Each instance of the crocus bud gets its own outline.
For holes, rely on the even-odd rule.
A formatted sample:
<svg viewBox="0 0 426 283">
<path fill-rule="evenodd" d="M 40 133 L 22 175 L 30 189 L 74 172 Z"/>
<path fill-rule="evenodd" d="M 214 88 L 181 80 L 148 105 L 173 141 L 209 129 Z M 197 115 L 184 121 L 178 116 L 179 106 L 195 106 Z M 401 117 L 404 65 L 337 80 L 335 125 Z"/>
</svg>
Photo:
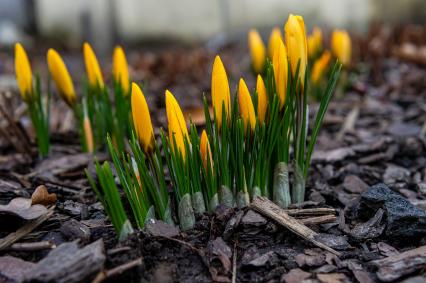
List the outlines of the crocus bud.
<svg viewBox="0 0 426 283">
<path fill-rule="evenodd" d="M 231 108 L 230 97 L 230 92 L 228 80 L 226 72 L 222 62 L 219 56 L 216 56 L 213 65 L 211 84 L 211 89 L 212 101 L 215 112 L 215 120 L 219 129 L 221 128 L 222 122 L 222 108 L 224 106 L 225 116 L 229 121 L 230 117 Z"/>
<path fill-rule="evenodd" d="M 257 107 L 258 112 L 258 116 L 260 123 L 264 123 L 265 119 L 267 108 L 268 103 L 266 89 L 264 82 L 261 76 L 259 75 L 258 74 L 257 79 L 256 88 L 258 100 Z"/>
<path fill-rule="evenodd" d="M 304 81 L 307 64 L 307 44 L 305 28 L 304 21 L 301 16 L 295 15 L 290 14 L 286 24 L 285 25 L 285 36 L 286 44 L 288 55 L 290 62 L 291 71 L 294 79 L 300 80 L 302 88 L 304 87 Z M 299 74 L 298 78 L 294 78 L 296 74 L 297 67 L 300 61 Z"/>
<path fill-rule="evenodd" d="M 154 148 L 154 141 L 155 143 L 153 127 L 150 116 L 149 108 L 144 95 L 142 91 L 136 83 L 132 83 L 131 105 L 133 122 L 134 128 L 140 144 L 143 150 L 146 154 L 150 154 Z"/>
<path fill-rule="evenodd" d="M 311 74 L 311 80 L 313 84 L 318 84 L 322 78 L 325 72 L 326 71 L 331 58 L 331 54 L 330 53 L 327 49 L 321 56 L 320 58 L 316 60 L 313 66 Z"/>
<path fill-rule="evenodd" d="M 84 58 L 88 80 L 89 83 L 91 87 L 97 87 L 104 88 L 104 83 L 100 67 L 97 59 L 95 54 L 90 45 L 86 42 L 83 45 L 83 50 Z"/>
<path fill-rule="evenodd" d="M 200 153 L 203 165 L 205 170 L 207 170 L 208 166 L 208 160 L 210 160 L 210 167 L 212 168 L 213 163 L 212 160 L 212 155 L 210 146 L 207 134 L 205 130 L 203 130 L 202 133 L 200 143 Z"/>
<path fill-rule="evenodd" d="M 166 98 L 166 108 L 168 123 L 169 139 L 173 150 L 176 152 L 176 149 L 179 150 L 185 160 L 185 155 L 186 151 L 185 146 L 185 138 L 189 142 L 187 126 L 182 112 L 180 107 L 178 103 L 173 95 L 170 91 L 166 90 L 165 94 Z M 174 140 L 175 140 L 177 148 L 174 148 Z"/>
<path fill-rule="evenodd" d="M 55 83 L 57 91 L 61 97 L 70 107 L 74 106 L 77 100 L 73 82 L 71 77 L 66 66 L 61 57 L 54 49 L 50 48 L 47 53 L 47 59 L 48 67 L 50 74 L 52 78 Z"/>
<path fill-rule="evenodd" d="M 33 94 L 32 72 L 30 64 L 25 50 L 20 43 L 15 43 L 15 71 L 19 89 L 22 97 L 24 101 L 28 101 Z"/>
<path fill-rule="evenodd" d="M 309 58 L 313 58 L 321 51 L 322 47 L 322 32 L 320 28 L 318 27 L 314 27 L 313 30 L 312 34 L 308 36 L 308 52 Z"/>
<path fill-rule="evenodd" d="M 332 34 L 331 44 L 333 55 L 344 65 L 342 66 L 347 66 L 350 64 L 351 56 L 351 40 L 349 35 L 346 31 L 342 30 L 335 30 Z"/>
<path fill-rule="evenodd" d="M 247 132 L 249 130 L 253 133 L 256 125 L 256 118 L 254 108 L 250 94 L 246 84 L 244 80 L 241 78 L 239 82 L 238 95 L 239 110 L 244 124 L 244 128 Z"/>
<path fill-rule="evenodd" d="M 88 115 L 84 115 L 83 122 L 83 126 L 84 134 L 87 150 L 87 152 L 92 153 L 94 152 L 94 147 L 93 134 L 91 124 Z"/>
<path fill-rule="evenodd" d="M 253 68 L 256 73 L 256 74 L 263 73 L 263 70 L 265 62 L 266 57 L 265 59 L 266 53 L 265 46 L 260 35 L 257 30 L 253 29 L 249 31 L 248 36 L 248 40 L 252 63 Z"/>
<path fill-rule="evenodd" d="M 114 50 L 113 55 L 113 77 L 116 83 L 119 83 L 121 86 L 125 96 L 129 95 L 129 88 L 130 82 L 129 77 L 129 73 L 127 61 L 125 54 L 121 46 L 117 46 Z"/>
<path fill-rule="evenodd" d="M 275 81 L 276 90 L 279 100 L 279 104 L 281 110 L 285 104 L 288 76 L 288 65 L 287 54 L 286 49 L 282 40 L 280 40 L 275 52 L 273 59 L 273 65 Z"/>
<path fill-rule="evenodd" d="M 282 35 L 281 31 L 279 27 L 274 27 L 271 32 L 269 39 L 268 46 L 268 51 L 269 57 L 272 61 L 274 53 L 278 45 L 280 40 L 282 41 Z"/>
</svg>

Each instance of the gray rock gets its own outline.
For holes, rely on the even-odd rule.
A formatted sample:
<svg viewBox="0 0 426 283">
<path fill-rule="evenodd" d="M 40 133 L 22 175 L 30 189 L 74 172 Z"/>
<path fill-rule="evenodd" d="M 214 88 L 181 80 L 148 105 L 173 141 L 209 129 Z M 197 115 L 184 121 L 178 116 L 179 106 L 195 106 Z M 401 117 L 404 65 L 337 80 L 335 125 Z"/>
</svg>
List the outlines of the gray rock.
<svg viewBox="0 0 426 283">
<path fill-rule="evenodd" d="M 105 256 L 103 241 L 101 239 L 80 249 L 76 242 L 65 243 L 59 246 L 48 254 L 48 256 L 39 261 L 35 266 L 24 274 L 24 282 L 48 282 L 67 283 L 88 282 L 103 268 L 106 257 Z"/>
<path fill-rule="evenodd" d="M 410 203 L 407 199 L 389 189 L 385 184 L 380 183 L 371 187 L 365 192 L 361 196 L 357 211 L 358 217 L 370 219 L 380 207 L 386 212 L 386 227 L 385 234 L 389 237 L 402 239 L 405 237 L 409 238 L 412 237 L 418 238 L 426 236 L 426 211 L 419 208 Z"/>
</svg>

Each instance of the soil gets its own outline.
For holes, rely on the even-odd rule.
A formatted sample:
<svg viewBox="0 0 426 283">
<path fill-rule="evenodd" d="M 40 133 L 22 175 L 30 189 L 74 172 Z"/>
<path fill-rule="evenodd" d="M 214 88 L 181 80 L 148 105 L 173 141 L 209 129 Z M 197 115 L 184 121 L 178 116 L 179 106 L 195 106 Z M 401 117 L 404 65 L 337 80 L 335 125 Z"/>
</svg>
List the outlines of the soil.
<svg viewBox="0 0 426 283">
<path fill-rule="evenodd" d="M 29 198 L 37 186 L 45 185 L 49 193 L 55 193 L 57 197 L 56 206 L 52 215 L 43 223 L 17 242 L 22 243 L 49 241 L 57 246 L 63 243 L 78 240 L 81 248 L 102 238 L 105 248 L 105 269 L 109 270 L 141 257 L 142 263 L 121 273 L 106 277 L 108 282 L 232 282 L 234 276 L 237 282 L 372 282 L 399 280 L 406 282 L 426 282 L 426 253 L 422 250 L 415 256 L 403 252 L 425 247 L 426 239 L 426 66 L 421 59 L 401 55 L 404 44 L 411 42 L 424 47 L 424 39 L 420 43 L 410 26 L 385 34 L 382 27 L 373 27 L 368 39 L 355 39 L 354 57 L 359 61 L 353 65 L 348 80 L 350 85 L 342 92 L 337 92 L 330 105 L 315 151 L 307 185 L 306 201 L 301 208 L 327 207 L 336 209 L 336 221 L 309 226 L 342 255 L 338 256 L 317 247 L 265 216 L 260 215 L 249 208 L 243 209 L 220 207 L 213 213 L 198 216 L 195 228 L 184 233 L 159 222 L 133 234 L 125 242 L 118 242 L 114 230 L 86 180 L 82 170 L 86 167 L 93 171 L 92 157 L 80 153 L 79 141 L 65 110 L 52 111 L 53 143 L 52 155 L 44 160 L 28 158 L 4 139 L 0 141 L 0 204 L 5 204 L 15 197 Z M 201 106 L 201 92 L 209 93 L 210 64 L 217 51 L 201 47 L 170 49 L 142 54 L 137 51 L 130 51 L 129 62 L 135 62 L 132 70 L 134 77 L 148 81 L 148 98 L 155 126 L 165 125 L 163 100 L 161 95 L 165 88 L 171 89 L 188 113 L 195 115 L 197 108 Z M 231 43 L 219 46 L 223 61 L 228 68 L 232 87 L 240 76 L 246 77 L 250 88 L 254 87 L 254 77 L 250 72 L 247 51 L 241 44 Z M 0 251 L 0 267 L 6 256 L 11 256 L 35 263 L 48 256 L 49 249 L 20 251 L 5 249 Z M 28 222 L 3 214 L 0 218 L 0 239 L 5 237 Z M 397 274 L 395 278 L 386 278 L 385 263 L 380 259 L 393 259 L 397 254 L 404 259 L 402 268 L 393 266 L 390 273 Z M 19 282 L 17 278 L 0 269 L 0 282 Z M 10 96 L 10 102 L 16 110 L 20 106 L 15 97 Z M 28 121 L 22 118 L 19 125 L 27 129 Z M 97 159 L 107 159 L 106 153 L 98 153 Z M 57 101 L 58 109 L 66 110 L 62 102 Z M 90 281 L 97 275 L 93 274 L 81 280 Z M 309 113 L 313 116 L 316 110 L 314 105 Z M 3 75 L 11 74 L 6 67 Z"/>
</svg>

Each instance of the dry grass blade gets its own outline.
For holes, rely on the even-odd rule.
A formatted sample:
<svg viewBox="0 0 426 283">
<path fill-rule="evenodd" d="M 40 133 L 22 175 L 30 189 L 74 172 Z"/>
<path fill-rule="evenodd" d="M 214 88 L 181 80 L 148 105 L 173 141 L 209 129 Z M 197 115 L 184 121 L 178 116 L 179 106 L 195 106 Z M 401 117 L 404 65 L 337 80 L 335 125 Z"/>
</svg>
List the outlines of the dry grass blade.
<svg viewBox="0 0 426 283">
<path fill-rule="evenodd" d="M 54 206 L 49 209 L 49 210 L 47 214 L 43 215 L 38 218 L 34 220 L 32 220 L 27 223 L 22 227 L 15 232 L 11 233 L 7 236 L 1 239 L 0 240 L 0 250 L 2 250 L 8 247 L 23 237 L 31 232 L 46 220 L 53 214 Z"/>
</svg>

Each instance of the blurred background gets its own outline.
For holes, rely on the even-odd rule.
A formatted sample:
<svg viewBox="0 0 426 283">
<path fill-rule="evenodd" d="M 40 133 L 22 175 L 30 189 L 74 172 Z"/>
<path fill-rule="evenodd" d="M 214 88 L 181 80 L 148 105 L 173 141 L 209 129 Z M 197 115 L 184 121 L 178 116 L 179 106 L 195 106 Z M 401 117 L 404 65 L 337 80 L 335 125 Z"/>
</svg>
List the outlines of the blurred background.
<svg viewBox="0 0 426 283">
<path fill-rule="evenodd" d="M 233 37 L 253 27 L 263 30 L 268 30 L 275 25 L 282 26 L 289 13 L 296 13 L 304 16 L 308 28 L 317 25 L 327 28 L 348 28 L 353 31 L 366 32 L 371 22 L 382 22 L 395 24 L 407 22 L 424 24 L 426 17 L 426 0 L 402 0 L 398 1 L 376 0 L 307 0 L 303 1 L 293 0 L 264 0 L 260 1 L 250 0 L 216 0 L 212 1 L 184 0 L 177 1 L 171 0 L 75 0 L 71 1 L 57 0 L 0 0 L 0 46 L 13 45 L 17 40 L 31 45 L 31 37 L 35 35 L 45 39 L 56 40 L 65 45 L 73 47 L 80 47 L 83 41 L 90 41 L 98 52 L 109 52 L 115 42 L 135 44 L 145 41 L 154 41 L 175 40 L 188 43 L 202 41 L 216 37 Z"/>
</svg>

